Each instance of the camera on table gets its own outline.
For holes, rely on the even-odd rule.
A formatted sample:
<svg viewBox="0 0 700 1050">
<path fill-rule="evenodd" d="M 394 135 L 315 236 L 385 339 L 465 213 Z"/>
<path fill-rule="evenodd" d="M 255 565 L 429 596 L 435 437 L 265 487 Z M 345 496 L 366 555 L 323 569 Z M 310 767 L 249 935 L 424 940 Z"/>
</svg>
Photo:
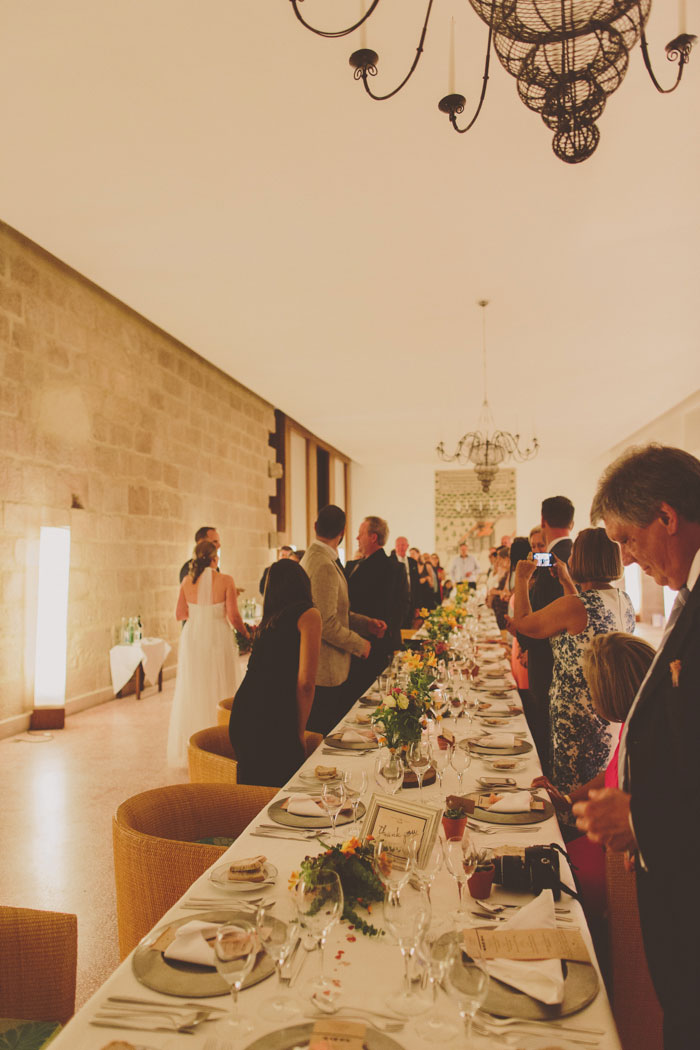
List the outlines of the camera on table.
<svg viewBox="0 0 700 1050">
<path fill-rule="evenodd" d="M 560 900 L 562 887 L 569 892 L 567 887 L 563 887 L 560 879 L 559 858 L 560 847 L 554 844 L 526 847 L 523 855 L 503 855 L 494 857 L 495 870 L 494 882 L 507 890 L 532 893 L 537 896 L 543 889 L 551 889 L 555 900 Z"/>
</svg>

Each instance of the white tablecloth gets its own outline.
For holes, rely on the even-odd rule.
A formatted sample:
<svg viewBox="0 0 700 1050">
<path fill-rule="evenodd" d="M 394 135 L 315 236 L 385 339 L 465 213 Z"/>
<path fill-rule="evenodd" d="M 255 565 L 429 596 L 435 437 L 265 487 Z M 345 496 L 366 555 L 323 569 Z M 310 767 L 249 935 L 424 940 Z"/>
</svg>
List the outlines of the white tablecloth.
<svg viewBox="0 0 700 1050">
<path fill-rule="evenodd" d="M 342 1002 L 386 1011 L 387 997 L 400 984 L 403 967 L 399 949 L 387 939 L 372 939 L 350 930 L 344 922 L 330 932 L 328 954 L 330 976 L 342 982 Z M 216 1036 L 227 1050 L 232 1046 L 224 1023 L 207 1021 L 194 1035 L 155 1032 L 117 1031 L 90 1026 L 89 1020 L 109 995 L 139 996 L 166 1001 L 165 997 L 139 984 L 133 974 L 129 956 L 51 1045 L 53 1050 L 100 1050 L 112 1039 L 122 1038 L 160 1050 L 202 1050 L 208 1037 Z M 320 849 L 315 842 L 251 837 L 257 823 L 270 821 L 265 809 L 225 854 L 225 859 L 243 858 L 262 853 L 280 870 L 275 892 L 278 902 L 276 913 L 282 920 L 292 918 L 293 908 L 287 887 L 290 873 L 297 870 L 303 857 Z M 571 1023 L 604 1030 L 598 1050 L 621 1050 L 606 993 L 601 978 L 599 994 L 591 1005 L 571 1018 Z M 507 826 L 494 835 L 473 832 L 478 847 L 493 847 L 501 844 L 562 843 L 555 817 L 534 826 L 531 835 L 509 834 Z M 259 1005 L 274 993 L 273 978 L 245 991 L 241 997 L 241 1009 L 255 1022 L 255 1032 L 248 1038 L 235 1044 L 238 1050 L 278 1026 L 260 1019 Z M 370 778 L 365 802 L 377 788 L 374 782 L 375 755 L 348 757 L 339 752 L 337 757 L 312 756 L 302 769 L 310 770 L 319 762 L 353 770 L 365 767 Z M 457 908 L 457 887 L 444 868 L 438 875 L 432 891 L 433 913 L 454 914 Z M 223 903 L 230 903 L 233 896 L 215 887 L 205 872 L 186 895 L 209 896 Z M 561 1037 L 570 1034 L 547 1030 L 540 1036 L 521 1036 L 522 1046 L 556 1045 L 568 1050 L 570 1044 Z M 300 1003 L 306 1005 L 304 984 L 318 973 L 319 952 L 309 954 L 303 973 L 293 990 Z M 442 794 L 436 784 L 423 790 L 424 803 L 440 806 L 446 793 L 457 791 L 457 777 L 448 772 Z M 393 1037 L 404 1050 L 425 1050 L 426 1043 L 417 1034 L 410 1018 L 404 1030 Z M 516 774 L 517 784 L 526 785 L 541 772 L 535 750 L 527 754 L 525 769 Z M 478 788 L 476 778 L 489 772 L 475 755 L 463 781 L 466 792 Z M 593 959 L 593 948 L 580 905 L 571 901 L 570 913 L 581 930 Z M 164 916 L 163 922 L 198 914 L 177 905 Z M 474 1046 L 482 1050 L 503 1044 L 495 1035 L 487 1039 L 474 1036 Z M 495 886 L 492 901 L 517 899 Z M 225 996 L 202 1001 L 221 1007 L 228 1005 Z M 377 906 L 370 920 L 381 926 L 381 906 Z M 417 789 L 399 793 L 417 803 Z M 526 730 L 525 718 L 521 715 L 516 728 Z M 446 1012 L 455 1008 L 443 999 Z M 461 1046 L 464 1040 L 460 1037 L 452 1046 Z M 458 737 L 465 735 L 460 721 Z M 298 773 L 290 783 L 299 784 Z M 279 796 L 290 793 L 284 788 Z"/>
<path fill-rule="evenodd" d="M 110 665 L 113 690 L 115 694 L 129 681 L 139 664 L 143 666 L 145 678 L 153 684 L 157 683 L 158 676 L 167 656 L 171 650 L 171 646 L 164 639 L 148 637 L 132 644 L 113 646 L 110 650 Z"/>
</svg>

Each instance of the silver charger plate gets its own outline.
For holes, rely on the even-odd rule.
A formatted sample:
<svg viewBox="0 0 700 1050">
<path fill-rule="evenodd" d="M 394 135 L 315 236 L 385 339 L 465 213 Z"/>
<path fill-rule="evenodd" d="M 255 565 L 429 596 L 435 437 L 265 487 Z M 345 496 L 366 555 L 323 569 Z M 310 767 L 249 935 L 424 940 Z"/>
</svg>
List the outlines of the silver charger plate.
<svg viewBox="0 0 700 1050">
<path fill-rule="evenodd" d="M 533 750 L 533 745 L 528 741 L 517 741 L 512 748 L 501 748 L 485 747 L 477 743 L 466 741 L 470 751 L 475 754 L 481 754 L 493 757 L 525 754 Z"/>
<path fill-rule="evenodd" d="M 220 923 L 242 921 L 250 922 L 250 913 L 236 912 L 235 907 L 221 908 L 184 917 L 156 928 L 137 947 L 132 958 L 132 967 L 137 980 L 150 989 L 166 994 L 188 998 L 208 997 L 229 994 L 231 989 L 213 968 L 185 962 L 165 959 L 162 952 L 153 950 L 149 945 L 155 942 L 165 929 L 181 926 L 193 920 Z M 261 950 L 251 972 L 243 983 L 243 988 L 257 984 L 275 972 L 274 962 Z M 283 925 L 280 920 L 270 917 L 270 923 Z"/>
<path fill-rule="evenodd" d="M 324 745 L 341 750 L 361 750 L 374 749 L 380 747 L 376 738 L 371 740 L 343 742 L 341 739 L 343 733 L 334 733 L 324 738 Z"/>
<path fill-rule="evenodd" d="M 281 825 L 292 827 L 309 828 L 332 828 L 332 821 L 329 816 L 318 817 L 290 814 L 281 805 L 281 799 L 271 804 L 267 811 L 270 818 Z M 352 813 L 345 813 L 341 812 L 338 816 L 336 826 L 345 825 L 354 821 Z M 364 803 L 360 802 L 357 809 L 357 820 L 364 816 L 366 809 Z"/>
<path fill-rule="evenodd" d="M 380 701 L 379 696 L 375 697 L 364 695 L 359 700 L 360 706 L 376 708 L 380 706 Z"/>
<path fill-rule="evenodd" d="M 533 811 L 522 813 L 500 813 L 476 807 L 470 816 L 474 819 L 487 823 L 510 825 L 523 825 L 539 823 L 554 815 L 554 807 L 549 799 L 544 799 L 544 809 L 540 811 Z M 470 793 L 464 797 L 476 800 L 484 791 Z M 498 788 L 494 788 L 495 792 L 498 793 Z"/>
<path fill-rule="evenodd" d="M 292 1050 L 296 1047 L 307 1048 L 314 1028 L 314 1022 L 294 1025 L 262 1036 L 246 1046 L 245 1050 Z M 401 1045 L 384 1033 L 368 1025 L 364 1041 L 365 1050 L 402 1050 Z"/>
<path fill-rule="evenodd" d="M 553 1021 L 574 1014 L 589 1005 L 598 994 L 599 982 L 595 968 L 589 963 L 564 961 L 565 973 L 563 1002 L 554 1006 L 549 1006 L 491 977 L 489 983 L 489 989 L 486 1000 L 481 1009 L 486 1012 L 498 1017 L 516 1018 L 524 1020 Z M 557 1031 L 552 1029 L 552 1039 L 556 1041 Z"/>
</svg>

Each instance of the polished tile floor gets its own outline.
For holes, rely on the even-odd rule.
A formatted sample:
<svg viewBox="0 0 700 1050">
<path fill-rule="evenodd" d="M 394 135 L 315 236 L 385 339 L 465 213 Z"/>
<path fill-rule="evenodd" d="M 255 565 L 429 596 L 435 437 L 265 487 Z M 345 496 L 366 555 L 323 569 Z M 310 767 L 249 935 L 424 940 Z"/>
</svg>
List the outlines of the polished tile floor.
<svg viewBox="0 0 700 1050">
<path fill-rule="evenodd" d="M 0 796 L 3 800 L 0 827 L 0 901 L 4 904 L 77 913 L 78 919 L 78 976 L 77 1005 L 82 1005 L 119 963 L 117 937 L 111 830 L 111 817 L 121 800 L 149 788 L 187 781 L 187 771 L 170 770 L 165 763 L 167 727 L 175 679 L 165 683 L 161 694 L 149 686 L 138 701 L 132 696 L 106 703 L 68 718 L 65 728 L 49 735 L 31 734 L 0 740 Z"/>
</svg>

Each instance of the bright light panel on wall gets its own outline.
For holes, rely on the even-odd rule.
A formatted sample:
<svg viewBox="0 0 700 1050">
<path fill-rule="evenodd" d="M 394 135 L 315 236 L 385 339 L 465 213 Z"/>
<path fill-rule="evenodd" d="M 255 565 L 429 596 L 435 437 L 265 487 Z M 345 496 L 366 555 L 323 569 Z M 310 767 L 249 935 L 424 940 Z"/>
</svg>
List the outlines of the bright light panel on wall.
<svg viewBox="0 0 700 1050">
<path fill-rule="evenodd" d="M 38 603 L 35 669 L 34 700 L 35 708 L 65 706 L 67 632 L 68 596 L 70 554 L 70 529 L 61 527 L 42 527 L 40 531 Z"/>
</svg>

